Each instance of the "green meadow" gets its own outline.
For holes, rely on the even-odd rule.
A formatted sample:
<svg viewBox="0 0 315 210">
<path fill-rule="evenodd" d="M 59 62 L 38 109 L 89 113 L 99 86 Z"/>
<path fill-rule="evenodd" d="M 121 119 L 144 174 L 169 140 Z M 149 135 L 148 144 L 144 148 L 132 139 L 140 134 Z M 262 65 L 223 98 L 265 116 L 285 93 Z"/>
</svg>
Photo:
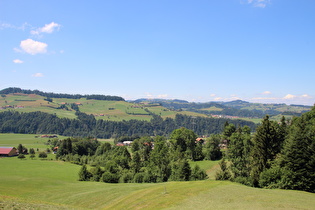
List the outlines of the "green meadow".
<svg viewBox="0 0 315 210">
<path fill-rule="evenodd" d="M 16 149 L 20 143 L 28 149 L 33 148 L 37 151 L 37 147 L 39 151 L 43 151 L 47 149 L 48 147 L 50 150 L 50 146 L 46 144 L 48 140 L 48 138 L 39 138 L 41 137 L 35 138 L 36 134 L 0 134 L 0 146 L 3 147 L 16 147 Z M 63 139 L 67 137 L 59 136 L 58 137 L 59 139 Z"/>
<path fill-rule="evenodd" d="M 4 158 L 0 158 L 0 209 L 315 209 L 315 194 L 305 192 L 288 190 L 273 190 L 252 188 L 227 181 L 214 181 L 212 175 L 217 167 L 217 161 L 213 161 L 191 162 L 192 165 L 197 163 L 210 174 L 210 179 L 202 181 L 157 183 L 147 184 L 110 184 L 99 182 L 81 182 L 77 181 L 79 171 L 81 166 L 54 160 L 52 153 L 46 160 L 42 160 L 37 157 L 32 160 L 27 154 L 25 159 L 21 160 L 16 157 Z M 44 141 L 48 139 L 35 139 L 34 135 L 16 134 L 0 134 L 0 146 L 16 146 L 20 143 L 26 146 L 45 149 Z"/>
<path fill-rule="evenodd" d="M 13 110 L 24 112 L 31 112 L 40 111 L 45 112 L 51 114 L 55 114 L 61 118 L 66 117 L 72 119 L 76 118 L 75 111 L 76 110 L 72 110 L 70 104 L 74 103 L 78 103 L 80 111 L 85 113 L 94 115 L 96 119 L 100 119 L 114 121 L 130 120 L 132 119 L 141 120 L 145 120 L 149 121 L 152 117 L 149 112 L 159 115 L 163 118 L 174 118 L 177 113 L 193 116 L 198 116 L 207 117 L 206 115 L 200 114 L 193 112 L 184 111 L 180 112 L 170 110 L 158 105 L 135 104 L 124 101 L 116 101 L 94 100 L 88 100 L 85 98 L 76 99 L 58 98 L 52 98 L 52 102 L 44 101 L 45 97 L 33 94 L 28 95 L 24 94 L 9 94 L 5 97 L 0 97 L 0 107 L 10 106 L 15 107 L 19 106 L 21 108 L 9 108 L 0 110 L 0 111 Z M 64 109 L 57 109 L 63 104 L 65 104 L 68 110 Z M 150 112 L 145 111 L 147 110 Z"/>
</svg>

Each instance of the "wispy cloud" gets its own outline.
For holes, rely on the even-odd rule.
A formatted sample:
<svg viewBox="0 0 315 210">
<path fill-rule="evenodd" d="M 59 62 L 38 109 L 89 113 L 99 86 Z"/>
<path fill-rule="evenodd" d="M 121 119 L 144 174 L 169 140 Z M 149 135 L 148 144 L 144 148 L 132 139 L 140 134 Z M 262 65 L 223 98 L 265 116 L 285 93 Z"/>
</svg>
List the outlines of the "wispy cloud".
<svg viewBox="0 0 315 210">
<path fill-rule="evenodd" d="M 53 22 L 52 22 L 48 24 L 45 24 L 45 26 L 40 28 L 35 29 L 37 30 L 32 30 L 30 33 L 33 35 L 40 35 L 42 33 L 52 33 L 56 30 L 59 30 L 61 26 L 60 24 Z"/>
<path fill-rule="evenodd" d="M 16 59 L 12 61 L 17 64 L 20 64 L 25 63 L 23 61 L 19 59 Z"/>
<path fill-rule="evenodd" d="M 214 98 L 214 101 L 223 101 L 223 98 L 221 97 L 218 97 Z"/>
<path fill-rule="evenodd" d="M 31 76 L 33 77 L 44 77 L 43 73 L 36 73 Z"/>
<path fill-rule="evenodd" d="M 164 94 L 154 95 L 150 93 L 145 93 L 145 97 L 151 99 L 167 99 L 169 95 L 168 94 Z"/>
<path fill-rule="evenodd" d="M 162 99 L 164 98 L 167 98 L 168 96 L 168 94 L 161 94 L 156 97 Z"/>
<path fill-rule="evenodd" d="M 264 8 L 269 4 L 270 4 L 270 0 L 245 0 L 246 3 L 251 5 L 255 7 Z M 242 0 L 241 3 L 244 3 L 244 0 Z"/>
<path fill-rule="evenodd" d="M 31 28 L 32 26 L 26 22 L 19 26 L 14 25 L 9 23 L 1 22 L 0 23 L 0 27 L 1 31 L 3 29 L 8 29 L 6 28 L 18 30 L 23 30 L 23 31 L 28 28 Z"/>
<path fill-rule="evenodd" d="M 307 94 L 300 95 L 286 94 L 285 96 L 281 97 L 256 97 L 249 99 L 250 101 L 262 103 L 279 103 L 294 104 L 298 104 L 313 105 L 314 103 L 314 97 L 311 96 Z"/>
<path fill-rule="evenodd" d="M 42 54 L 47 52 L 47 47 L 49 46 L 45 43 L 37 41 L 35 41 L 31 39 L 27 39 L 22 41 L 21 41 L 20 45 L 20 49 L 15 48 L 15 51 L 20 52 L 25 52 L 29 54 L 33 55 L 41 53 Z"/>
<path fill-rule="evenodd" d="M 264 95 L 270 95 L 272 93 L 269 91 L 265 91 L 261 94 Z"/>
<path fill-rule="evenodd" d="M 230 97 L 222 97 L 218 96 L 213 99 L 213 101 L 230 101 L 239 100 L 243 100 L 241 98 L 236 95 L 232 94 L 234 95 L 230 95 Z"/>
</svg>

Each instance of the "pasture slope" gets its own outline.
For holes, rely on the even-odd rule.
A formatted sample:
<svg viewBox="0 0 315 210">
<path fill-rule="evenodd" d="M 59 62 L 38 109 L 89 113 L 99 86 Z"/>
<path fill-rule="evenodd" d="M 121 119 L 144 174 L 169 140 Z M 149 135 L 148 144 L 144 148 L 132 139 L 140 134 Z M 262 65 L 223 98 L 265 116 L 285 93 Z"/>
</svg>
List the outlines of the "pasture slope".
<svg viewBox="0 0 315 210">
<path fill-rule="evenodd" d="M 64 162 L 54 160 L 54 156 L 51 153 L 46 160 L 41 160 L 37 157 L 32 160 L 27 155 L 24 160 L 20 160 L 16 157 L 4 158 L 0 158 L 0 209 L 315 209 L 315 194 L 298 191 L 257 189 L 226 181 L 216 181 L 212 180 L 185 182 L 175 182 L 144 184 L 110 184 L 98 182 L 77 182 L 80 166 Z M 28 135 L 0 134 L 0 146 L 17 146 L 16 142 L 31 146 L 37 146 L 40 150 L 46 148 L 39 145 L 44 142 L 36 141 L 33 135 Z M 216 167 L 216 163 L 205 162 L 207 163 L 201 163 L 201 167 Z M 9 138 L 13 139 L 16 137 L 20 141 L 15 141 L 12 145 L 8 145 Z"/>
<path fill-rule="evenodd" d="M 153 117 L 149 112 L 159 115 L 163 118 L 168 118 L 166 117 L 175 118 L 175 114 L 184 114 L 192 116 L 197 116 L 208 117 L 206 115 L 193 112 L 183 111 L 179 112 L 170 110 L 157 104 L 153 105 L 137 104 L 122 101 L 89 100 L 85 98 L 78 99 L 56 98 L 52 98 L 52 102 L 45 101 L 45 97 L 33 94 L 9 94 L 4 97 L 0 96 L 0 108 L 7 107 L 4 109 L 0 109 L 0 112 L 4 111 L 13 110 L 21 112 L 31 112 L 40 111 L 56 115 L 61 118 L 65 117 L 72 119 L 76 119 L 75 110 L 71 109 L 71 104 L 75 103 L 79 104 L 80 111 L 85 113 L 94 115 L 96 119 L 100 119 L 114 121 L 130 120 L 132 119 L 149 121 Z M 67 108 L 60 108 L 62 104 Z"/>
</svg>

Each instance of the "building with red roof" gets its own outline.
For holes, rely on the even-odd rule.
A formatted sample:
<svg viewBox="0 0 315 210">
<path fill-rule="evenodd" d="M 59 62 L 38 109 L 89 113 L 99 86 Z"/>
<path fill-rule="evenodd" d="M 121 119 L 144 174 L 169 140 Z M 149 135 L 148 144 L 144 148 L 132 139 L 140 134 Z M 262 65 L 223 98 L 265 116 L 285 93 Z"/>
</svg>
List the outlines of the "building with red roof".
<svg viewBox="0 0 315 210">
<path fill-rule="evenodd" d="M 16 156 L 17 154 L 17 149 L 14 147 L 0 147 L 0 156 L 3 157 L 7 157 Z"/>
</svg>

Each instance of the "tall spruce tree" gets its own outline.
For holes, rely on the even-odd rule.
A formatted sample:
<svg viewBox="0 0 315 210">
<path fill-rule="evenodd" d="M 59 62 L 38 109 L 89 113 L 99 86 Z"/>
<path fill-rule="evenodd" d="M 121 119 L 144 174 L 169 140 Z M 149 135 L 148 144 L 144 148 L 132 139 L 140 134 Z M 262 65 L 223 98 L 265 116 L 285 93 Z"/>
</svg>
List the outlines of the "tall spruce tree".
<svg viewBox="0 0 315 210">
<path fill-rule="evenodd" d="M 283 141 L 283 137 L 279 132 L 279 127 L 278 123 L 269 120 L 268 114 L 263 120 L 261 125 L 257 127 L 255 135 L 253 141 L 254 144 L 252 152 L 251 176 L 253 186 L 259 186 L 259 179 L 260 173 L 266 169 L 270 168 L 272 162 L 281 151 L 281 146 Z"/>
<path fill-rule="evenodd" d="M 229 159 L 231 163 L 230 167 L 232 172 L 232 179 L 236 181 L 238 181 L 244 184 L 248 184 L 249 182 L 248 177 L 249 179 L 250 165 L 250 153 L 252 146 L 251 138 L 250 133 L 250 128 L 246 126 L 243 128 L 238 128 L 235 133 L 231 135 L 227 154 Z"/>
<path fill-rule="evenodd" d="M 299 118 L 295 118 L 290 128 L 289 134 L 284 147 L 283 155 L 281 156 L 280 167 L 283 167 L 284 172 L 282 178 L 282 182 L 280 186 L 282 188 L 300 190 L 315 192 L 315 128 L 314 130 L 315 122 L 315 108 L 313 107 L 312 111 L 303 115 Z"/>
</svg>

